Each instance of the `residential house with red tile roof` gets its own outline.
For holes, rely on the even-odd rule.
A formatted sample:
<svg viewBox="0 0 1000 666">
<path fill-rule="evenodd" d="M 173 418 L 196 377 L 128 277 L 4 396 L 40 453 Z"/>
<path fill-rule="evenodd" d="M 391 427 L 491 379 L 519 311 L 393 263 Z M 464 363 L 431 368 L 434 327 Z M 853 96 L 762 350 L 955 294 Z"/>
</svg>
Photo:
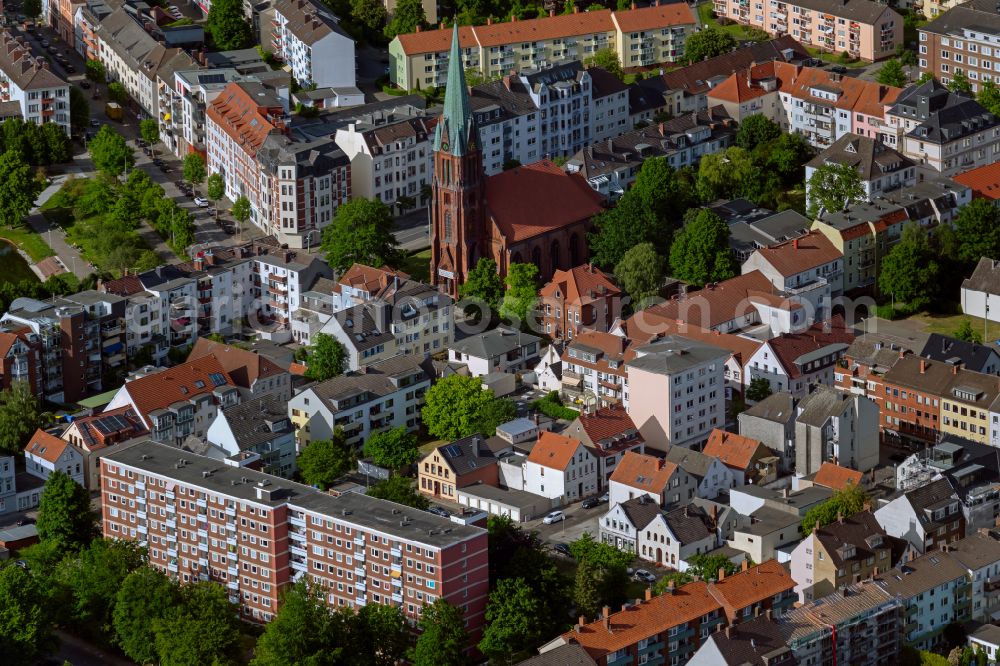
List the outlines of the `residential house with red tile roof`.
<svg viewBox="0 0 1000 666">
<path fill-rule="evenodd" d="M 732 0 L 715 0 L 714 9 L 717 16 L 760 29 L 774 35 L 790 34 L 807 46 L 831 53 L 842 53 L 871 62 L 892 56 L 903 40 L 903 20 L 900 14 L 887 6 L 862 0 L 795 0 L 791 2 L 755 7 Z"/>
<path fill-rule="evenodd" d="M 758 440 L 716 428 L 710 435 L 702 451 L 705 455 L 717 458 L 727 467 L 735 472 L 739 485 L 749 483 L 761 485 L 776 480 L 778 473 L 778 460 L 774 453 Z"/>
<path fill-rule="evenodd" d="M 836 491 L 843 490 L 849 486 L 860 487 L 862 483 L 863 472 L 845 467 L 825 460 L 812 478 L 812 483 L 818 485 L 826 487 Z"/>
<path fill-rule="evenodd" d="M 646 496 L 652 499 L 657 507 L 669 507 L 690 501 L 695 495 L 696 480 L 675 463 L 657 457 L 636 452 L 626 452 L 608 481 L 609 503 L 611 507 L 641 496 Z"/>
<path fill-rule="evenodd" d="M 142 438 L 148 437 L 148 429 L 131 406 L 126 406 L 91 415 L 75 418 L 59 437 L 65 441 L 80 452 L 83 458 L 85 472 L 83 485 L 90 490 L 98 490 L 100 479 L 100 458 L 115 450 L 117 445 Z"/>
<path fill-rule="evenodd" d="M 1000 206 L 1000 161 L 959 173 L 953 176 L 954 180 L 972 189 L 974 198 L 982 198 L 992 201 L 995 205 Z"/>
<path fill-rule="evenodd" d="M 541 432 L 537 442 L 527 457 L 524 467 L 524 490 L 549 499 L 554 507 L 580 500 L 597 493 L 597 461 L 588 448 L 580 440 L 547 431 Z"/>
<path fill-rule="evenodd" d="M 556 340 L 571 339 L 585 328 L 604 332 L 609 330 L 616 319 L 620 316 L 623 294 L 616 284 L 612 276 L 590 264 L 582 264 L 566 270 L 557 270 L 549 281 L 539 291 L 543 331 L 547 337 Z"/>
<path fill-rule="evenodd" d="M 32 436 L 24 450 L 25 462 L 25 471 L 45 481 L 55 470 L 64 473 L 80 485 L 84 485 L 85 470 L 83 458 L 80 452 L 60 438 L 39 428 Z"/>
<path fill-rule="evenodd" d="M 291 396 L 291 378 L 289 372 L 281 369 L 275 362 L 257 352 L 204 338 L 198 338 L 188 356 L 189 361 L 211 356 L 215 357 L 220 363 L 225 371 L 241 391 L 242 398 L 247 400 L 268 395 L 287 401 Z"/>
<path fill-rule="evenodd" d="M 239 389 L 222 365 L 213 355 L 186 362 L 168 369 L 157 369 L 126 382 L 107 406 L 106 412 L 128 406 L 132 408 L 148 429 L 151 440 L 180 445 L 191 435 L 203 439 L 220 408 L 234 405 L 240 401 Z"/>
<path fill-rule="evenodd" d="M 697 291 L 682 293 L 667 301 L 648 308 L 648 313 L 659 315 L 665 319 L 680 322 L 723 333 L 733 333 L 761 323 L 760 316 L 756 308 L 750 301 L 751 296 L 758 294 L 770 294 L 775 290 L 769 279 L 760 271 L 748 271 L 729 280 L 709 284 Z"/>
<path fill-rule="evenodd" d="M 737 624 L 770 611 L 777 618 L 792 609 L 797 598 L 794 592 L 795 582 L 785 568 L 776 560 L 772 559 L 754 566 L 749 566 L 745 563 L 742 571 L 732 575 L 725 575 L 724 571 L 720 571 L 717 580 L 709 586 L 709 593 L 722 604 L 730 624 Z"/>
<path fill-rule="evenodd" d="M 835 368 L 854 339 L 854 334 L 846 328 L 841 317 L 837 316 L 830 320 L 817 323 L 798 333 L 783 333 L 763 343 L 749 361 L 749 382 L 756 378 L 763 378 L 769 381 L 773 392 L 786 391 L 796 398 L 802 398 L 816 385 L 833 385 Z"/>
<path fill-rule="evenodd" d="M 609 407 L 593 409 L 586 409 L 562 432 L 566 435 L 578 439 L 587 447 L 598 461 L 598 492 L 607 490 L 610 476 L 628 452 L 644 453 L 644 440 L 624 407 L 619 405 Z"/>
<path fill-rule="evenodd" d="M 490 20 L 486 25 L 462 27 L 459 32 L 461 68 L 479 70 L 487 80 L 507 74 L 511 68 L 540 69 L 544 64 L 555 65 L 589 59 L 594 51 L 607 48 L 615 51 L 625 70 L 648 68 L 661 63 L 678 61 L 682 56 L 687 35 L 693 33 L 697 20 L 690 8 L 681 3 L 660 3 L 649 6 L 616 11 L 606 10 L 578 11 L 572 14 L 551 13 L 548 17 L 524 20 L 514 18 L 505 22 Z M 443 28 L 398 35 L 389 45 L 390 65 L 389 76 L 393 84 L 403 89 L 445 87 L 452 30 Z"/>
</svg>

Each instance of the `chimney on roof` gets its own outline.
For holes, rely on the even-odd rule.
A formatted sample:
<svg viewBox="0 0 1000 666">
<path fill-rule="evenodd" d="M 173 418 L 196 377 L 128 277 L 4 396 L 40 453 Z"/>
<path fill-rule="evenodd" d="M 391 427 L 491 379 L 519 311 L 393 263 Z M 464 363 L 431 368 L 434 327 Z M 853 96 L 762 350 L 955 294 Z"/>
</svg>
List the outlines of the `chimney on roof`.
<svg viewBox="0 0 1000 666">
<path fill-rule="evenodd" d="M 657 469 L 663 469 L 664 463 L 665 461 L 662 459 L 657 459 Z"/>
<path fill-rule="evenodd" d="M 578 6 L 574 4 L 573 11 L 574 15 L 575 14 L 579 13 L 579 8 Z"/>
<path fill-rule="evenodd" d="M 800 239 L 797 238 L 793 239 L 793 249 L 799 249 L 799 240 Z"/>
<path fill-rule="evenodd" d="M 905 354 L 905 350 L 901 349 L 899 351 L 899 357 L 900 359 L 904 358 Z"/>
<path fill-rule="evenodd" d="M 492 25 L 492 17 L 488 17 L 487 20 L 487 25 Z"/>
<path fill-rule="evenodd" d="M 586 618 L 583 614 L 578 617 L 578 622 L 576 626 L 576 631 L 579 633 L 582 628 L 586 623 Z"/>
<path fill-rule="evenodd" d="M 727 639 L 731 639 L 734 631 L 734 629 L 732 625 L 726 625 L 724 631 L 725 635 Z"/>
<path fill-rule="evenodd" d="M 788 496 L 788 489 L 789 488 L 786 487 L 782 488 L 782 498 L 787 500 Z"/>
<path fill-rule="evenodd" d="M 511 18 L 511 22 L 517 22 L 518 18 L 516 14 L 512 14 Z"/>
<path fill-rule="evenodd" d="M 922 358 L 920 360 L 920 374 L 925 374 L 927 366 L 926 360 Z"/>
<path fill-rule="evenodd" d="M 648 586 L 645 590 L 645 601 L 651 601 L 652 597 L 652 588 Z"/>
<path fill-rule="evenodd" d="M 741 565 L 741 571 L 746 572 L 749 568 L 749 564 L 746 558 L 744 558 Z"/>
<path fill-rule="evenodd" d="M 661 137 L 666 135 L 665 134 L 665 127 L 663 122 L 658 123 L 658 129 Z"/>
<path fill-rule="evenodd" d="M 419 23 L 416 27 L 416 32 L 419 33 L 422 31 L 422 27 Z M 308 21 L 308 16 L 307 19 Z"/>
<path fill-rule="evenodd" d="M 550 9 L 549 12 L 549 17 L 554 17 L 555 15 L 555 9 Z"/>
<path fill-rule="evenodd" d="M 725 579 L 726 571 L 724 567 L 720 567 L 718 571 L 718 581 L 722 581 Z"/>
<path fill-rule="evenodd" d="M 632 2 L 630 8 L 631 10 L 635 10 L 637 7 L 636 3 L 634 2 Z"/>
<path fill-rule="evenodd" d="M 667 590 L 667 594 L 672 595 L 674 594 L 675 590 L 675 582 L 673 579 L 669 579 L 671 580 L 668 580 Z"/>
<path fill-rule="evenodd" d="M 610 608 L 607 606 L 603 606 L 602 611 L 602 623 L 605 629 L 610 632 L 610 620 L 609 616 Z"/>
<path fill-rule="evenodd" d="M 843 523 L 843 516 L 842 512 L 838 510 L 837 515 L 837 522 L 842 525 Z"/>
</svg>

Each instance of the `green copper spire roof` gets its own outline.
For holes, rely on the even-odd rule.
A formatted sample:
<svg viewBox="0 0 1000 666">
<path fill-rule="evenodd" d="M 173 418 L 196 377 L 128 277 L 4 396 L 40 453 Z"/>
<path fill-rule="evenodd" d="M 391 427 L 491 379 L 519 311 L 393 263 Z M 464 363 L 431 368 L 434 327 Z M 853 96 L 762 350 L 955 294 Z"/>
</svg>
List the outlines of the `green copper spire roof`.
<svg viewBox="0 0 1000 666">
<path fill-rule="evenodd" d="M 450 50 L 446 88 L 443 114 L 435 132 L 434 151 L 442 151 L 458 156 L 464 155 L 470 149 L 475 150 L 478 143 L 478 131 L 475 125 L 463 65 L 464 61 L 462 55 L 459 40 L 459 32 L 457 22 L 454 28 L 452 45 Z"/>
</svg>

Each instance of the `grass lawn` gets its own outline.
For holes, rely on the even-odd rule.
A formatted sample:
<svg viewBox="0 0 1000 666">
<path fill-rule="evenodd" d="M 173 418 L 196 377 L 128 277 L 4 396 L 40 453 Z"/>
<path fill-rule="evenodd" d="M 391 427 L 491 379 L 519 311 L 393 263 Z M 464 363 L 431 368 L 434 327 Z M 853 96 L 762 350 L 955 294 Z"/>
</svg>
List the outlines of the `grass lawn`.
<svg viewBox="0 0 1000 666">
<path fill-rule="evenodd" d="M 850 68 L 862 63 L 857 60 L 851 60 L 845 61 L 841 59 L 841 53 L 834 53 L 811 47 L 806 47 L 807 52 L 813 57 L 828 63 L 844 66 Z"/>
<path fill-rule="evenodd" d="M 984 319 L 963 314 L 936 314 L 923 312 L 909 317 L 923 324 L 925 333 L 939 333 L 952 336 L 962 323 L 967 320 L 970 324 L 973 331 L 982 335 L 984 328 Z M 1000 337 L 1000 324 L 993 322 L 986 322 L 986 336 L 983 341 L 990 342 Z"/>
<path fill-rule="evenodd" d="M 735 23 L 723 26 L 718 23 L 717 19 L 712 16 L 714 6 L 712 2 L 698 4 L 698 12 L 699 18 L 702 24 L 716 28 L 731 35 L 735 40 L 743 40 L 747 38 L 742 25 Z"/>
<path fill-rule="evenodd" d="M 415 280 L 425 282 L 429 281 L 430 272 L 431 248 L 408 254 L 397 268 L 410 275 Z"/>
<path fill-rule="evenodd" d="M 7 228 L 0 230 L 0 236 L 14 244 L 20 249 L 28 254 L 35 263 L 47 257 L 53 256 L 55 254 L 47 244 L 44 238 L 29 228 L 26 227 L 14 229 Z"/>
</svg>

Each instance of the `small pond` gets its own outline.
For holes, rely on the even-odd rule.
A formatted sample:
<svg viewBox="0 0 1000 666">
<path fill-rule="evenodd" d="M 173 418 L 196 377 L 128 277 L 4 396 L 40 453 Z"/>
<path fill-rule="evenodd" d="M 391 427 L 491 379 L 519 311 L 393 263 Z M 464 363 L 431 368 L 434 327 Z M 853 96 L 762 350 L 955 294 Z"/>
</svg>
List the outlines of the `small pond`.
<svg viewBox="0 0 1000 666">
<path fill-rule="evenodd" d="M 38 281 L 36 274 L 32 271 L 28 263 L 23 259 L 14 246 L 4 240 L 0 239 L 0 283 L 5 282 L 11 282 L 16 283 L 23 280 Z"/>
</svg>

